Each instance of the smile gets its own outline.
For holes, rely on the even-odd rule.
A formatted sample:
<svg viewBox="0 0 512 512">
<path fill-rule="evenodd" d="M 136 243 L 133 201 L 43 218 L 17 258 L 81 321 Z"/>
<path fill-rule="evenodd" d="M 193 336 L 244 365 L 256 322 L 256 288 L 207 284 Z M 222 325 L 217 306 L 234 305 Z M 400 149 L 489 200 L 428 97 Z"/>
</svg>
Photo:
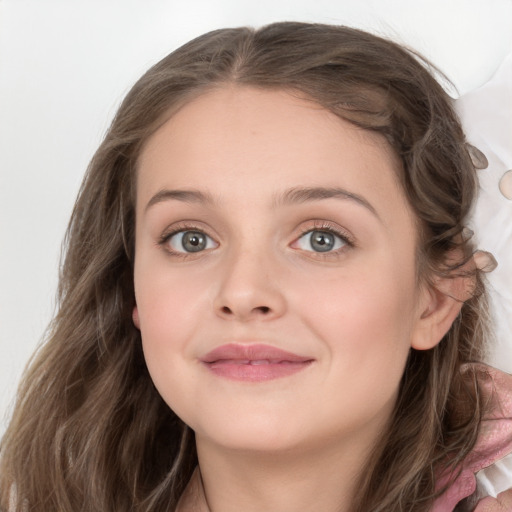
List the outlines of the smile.
<svg viewBox="0 0 512 512">
<path fill-rule="evenodd" d="M 201 362 L 215 375 L 233 380 L 256 382 L 285 377 L 296 373 L 306 368 L 313 362 L 312 358 L 302 356 L 285 351 L 272 346 L 259 344 L 255 345 L 228 344 L 218 347 L 201 358 Z"/>
</svg>

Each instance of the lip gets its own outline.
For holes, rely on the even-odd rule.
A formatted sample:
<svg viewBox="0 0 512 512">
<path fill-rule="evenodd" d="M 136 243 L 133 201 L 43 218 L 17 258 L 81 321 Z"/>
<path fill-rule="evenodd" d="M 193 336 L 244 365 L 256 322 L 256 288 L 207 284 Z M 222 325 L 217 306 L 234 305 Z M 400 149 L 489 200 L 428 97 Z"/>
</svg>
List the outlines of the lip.
<svg viewBox="0 0 512 512">
<path fill-rule="evenodd" d="M 305 369 L 313 362 L 312 358 L 303 356 L 286 351 L 270 345 L 260 344 L 241 344 L 231 343 L 216 348 L 199 359 L 211 372 L 218 376 L 233 380 L 255 382 L 271 380 L 292 375 Z"/>
</svg>

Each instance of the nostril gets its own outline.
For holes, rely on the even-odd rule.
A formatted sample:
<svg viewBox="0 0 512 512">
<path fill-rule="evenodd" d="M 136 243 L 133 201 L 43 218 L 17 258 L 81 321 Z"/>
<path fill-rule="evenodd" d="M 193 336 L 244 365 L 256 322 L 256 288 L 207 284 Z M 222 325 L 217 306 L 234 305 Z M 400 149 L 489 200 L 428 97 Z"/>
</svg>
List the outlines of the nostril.
<svg viewBox="0 0 512 512">
<path fill-rule="evenodd" d="M 245 316 L 245 314 L 242 307 L 239 311 L 236 307 L 232 309 L 228 306 L 222 306 L 220 309 L 221 314 L 227 316 L 233 316 L 231 315 L 240 316 L 238 315 Z M 260 314 L 267 315 L 273 310 L 267 306 L 258 306 L 246 311 L 247 314 L 256 314 L 254 313 Z"/>
</svg>

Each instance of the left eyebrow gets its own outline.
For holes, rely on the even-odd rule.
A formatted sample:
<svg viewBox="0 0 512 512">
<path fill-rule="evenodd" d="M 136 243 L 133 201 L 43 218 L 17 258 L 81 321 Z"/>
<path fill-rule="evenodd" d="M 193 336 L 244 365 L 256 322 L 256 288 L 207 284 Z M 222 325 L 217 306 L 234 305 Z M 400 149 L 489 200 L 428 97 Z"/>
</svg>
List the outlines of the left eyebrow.
<svg viewBox="0 0 512 512">
<path fill-rule="evenodd" d="M 381 219 L 378 213 L 371 203 L 366 199 L 359 195 L 337 187 L 303 187 L 305 188 L 294 187 L 277 196 L 274 201 L 274 206 L 293 204 L 328 199 L 332 198 L 352 201 L 364 207 L 380 220 Z"/>
</svg>

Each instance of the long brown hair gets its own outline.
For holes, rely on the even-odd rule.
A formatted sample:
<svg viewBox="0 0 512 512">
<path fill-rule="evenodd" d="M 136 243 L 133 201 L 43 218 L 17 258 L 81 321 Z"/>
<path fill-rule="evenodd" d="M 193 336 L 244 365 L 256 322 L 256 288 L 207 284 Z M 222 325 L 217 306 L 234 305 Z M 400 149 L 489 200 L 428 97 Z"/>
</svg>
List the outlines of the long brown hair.
<svg viewBox="0 0 512 512">
<path fill-rule="evenodd" d="M 403 163 L 399 178 L 417 218 L 419 231 L 418 274 L 426 281 L 436 275 L 453 275 L 471 256 L 472 248 L 461 234 L 476 191 L 475 171 L 465 146 L 465 138 L 448 96 L 415 54 L 392 42 L 352 28 L 291 22 L 274 24 L 257 30 L 246 28 L 216 30 L 189 42 L 156 64 L 136 83 L 123 102 L 88 169 L 68 227 L 58 295 L 59 310 L 47 332 L 46 341 L 32 360 L 21 384 L 13 417 L 1 445 L 0 507 L 8 509 L 8 497 L 15 483 L 19 511 L 23 505 L 34 511 L 173 511 L 197 462 L 193 433 L 167 406 L 155 390 L 145 365 L 139 335 L 130 318 L 134 302 L 133 280 L 135 175 L 139 153 L 149 136 L 179 107 L 210 88 L 229 84 L 296 91 L 353 124 L 384 135 Z M 361 512 L 428 511 L 435 493 L 435 477 L 444 467 L 456 467 L 475 443 L 481 416 L 481 400 L 476 376 L 464 363 L 481 360 L 485 329 L 485 296 L 480 275 L 474 270 L 474 295 L 466 301 L 451 329 L 438 346 L 428 351 L 411 350 L 389 431 L 384 433 L 362 479 L 354 509 Z M 448 266 L 448 255 L 455 247 L 464 258 L 455 266 Z"/>
</svg>

